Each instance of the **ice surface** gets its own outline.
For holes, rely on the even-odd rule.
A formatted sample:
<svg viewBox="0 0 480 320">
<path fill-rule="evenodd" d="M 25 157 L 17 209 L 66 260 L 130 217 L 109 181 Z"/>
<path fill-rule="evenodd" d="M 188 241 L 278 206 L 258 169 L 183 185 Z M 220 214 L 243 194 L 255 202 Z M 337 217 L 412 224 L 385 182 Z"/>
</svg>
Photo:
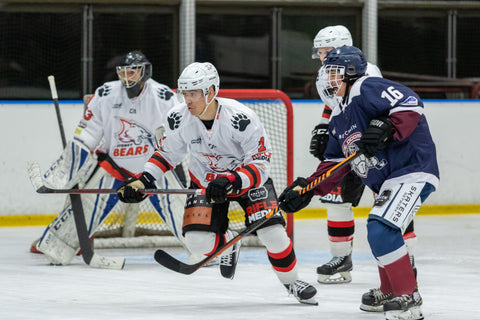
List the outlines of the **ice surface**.
<svg viewBox="0 0 480 320">
<path fill-rule="evenodd" d="M 155 263 L 152 257 L 155 249 L 129 250 L 96 250 L 102 255 L 127 256 L 125 269 L 120 271 L 95 269 L 87 266 L 80 257 L 75 257 L 71 266 L 50 266 L 42 255 L 29 253 L 30 243 L 41 235 L 43 228 L 34 227 L 22 228 L 0 228 L 0 319 L 154 319 L 158 320 L 171 319 L 179 320 L 198 319 L 221 320 L 244 319 L 248 320 L 273 319 L 326 319 L 330 320 L 357 319 L 384 319 L 383 314 L 362 312 L 359 308 L 361 294 L 378 285 L 377 269 L 366 242 L 365 219 L 356 219 L 356 228 L 353 257 L 354 267 L 352 274 L 353 280 L 351 284 L 325 285 L 316 282 L 315 268 L 330 259 L 327 241 L 325 220 L 295 220 L 295 248 L 301 278 L 315 285 L 318 291 L 319 306 L 300 305 L 286 290 L 277 279 L 270 267 L 264 248 L 242 248 L 235 278 L 231 280 L 222 278 L 217 266 L 204 268 L 188 276 L 172 272 Z M 418 269 L 419 290 L 424 300 L 423 309 L 426 319 L 439 320 L 480 319 L 480 257 L 479 253 L 480 215 L 419 216 L 415 218 L 415 228 L 418 239 L 415 257 Z M 165 248 L 180 258 L 188 259 L 182 248 Z"/>
</svg>

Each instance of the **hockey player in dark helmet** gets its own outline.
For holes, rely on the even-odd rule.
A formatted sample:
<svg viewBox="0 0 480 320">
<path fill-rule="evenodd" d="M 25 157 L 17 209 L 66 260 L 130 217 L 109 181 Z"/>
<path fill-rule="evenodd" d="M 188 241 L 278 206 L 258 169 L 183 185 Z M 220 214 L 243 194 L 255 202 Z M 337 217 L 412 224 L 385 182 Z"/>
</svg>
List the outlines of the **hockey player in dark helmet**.
<svg viewBox="0 0 480 320">
<path fill-rule="evenodd" d="M 314 173 L 306 178 L 297 178 L 279 197 L 279 207 L 286 212 L 295 212 L 307 206 L 314 195 L 324 196 L 352 170 L 376 195 L 374 203 L 367 220 L 367 237 L 372 253 L 376 260 L 380 279 L 380 288 L 371 290 L 362 296 L 362 305 L 375 308 L 381 304 L 386 320 L 420 320 L 424 318 L 421 308 L 422 300 L 406 243 L 402 235 L 407 230 L 417 211 L 439 184 L 439 172 L 435 145 L 429 130 L 423 103 L 417 94 L 400 83 L 378 77 L 365 76 L 367 63 L 363 54 L 357 47 L 338 47 L 327 54 L 317 80 L 317 90 L 335 105 L 328 127 L 329 138 L 324 157 Z M 354 152 L 361 153 L 349 165 L 316 187 L 312 194 L 296 192 L 296 186 L 303 187 L 325 173 Z M 368 311 L 377 310 L 361 308 Z"/>
<path fill-rule="evenodd" d="M 140 93 L 143 88 L 146 81 L 151 78 L 152 74 L 152 66 L 150 62 L 146 57 L 141 51 L 133 51 L 126 54 L 122 59 L 122 60 L 116 68 L 117 75 L 126 89 L 128 97 L 131 99 L 137 97 Z"/>
</svg>

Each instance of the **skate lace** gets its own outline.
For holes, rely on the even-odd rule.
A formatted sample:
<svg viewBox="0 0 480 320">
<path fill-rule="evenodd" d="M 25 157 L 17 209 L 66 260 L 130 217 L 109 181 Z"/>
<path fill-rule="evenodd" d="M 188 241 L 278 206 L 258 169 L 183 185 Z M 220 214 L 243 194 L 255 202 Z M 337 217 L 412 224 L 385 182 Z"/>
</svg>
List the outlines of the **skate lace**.
<svg viewBox="0 0 480 320">
<path fill-rule="evenodd" d="M 224 255 L 220 257 L 220 264 L 223 265 L 230 266 L 232 265 L 233 251 L 232 252 L 232 253 Z"/>
<path fill-rule="evenodd" d="M 296 280 L 295 282 L 289 285 L 289 294 L 293 294 L 296 298 L 301 293 L 308 287 L 311 285 L 301 280 Z"/>
<path fill-rule="evenodd" d="M 413 303 L 414 301 L 412 296 L 407 294 L 404 294 L 404 295 L 397 297 L 395 297 L 390 301 L 399 303 L 401 305 Z"/>
<path fill-rule="evenodd" d="M 340 265 L 344 262 L 345 258 L 346 257 L 333 257 L 330 261 L 326 263 L 326 265 L 332 267 L 336 267 Z"/>
<path fill-rule="evenodd" d="M 376 289 L 370 289 L 371 292 L 376 301 L 381 301 L 387 298 L 391 294 L 385 294 L 378 288 L 374 288 Z"/>
</svg>

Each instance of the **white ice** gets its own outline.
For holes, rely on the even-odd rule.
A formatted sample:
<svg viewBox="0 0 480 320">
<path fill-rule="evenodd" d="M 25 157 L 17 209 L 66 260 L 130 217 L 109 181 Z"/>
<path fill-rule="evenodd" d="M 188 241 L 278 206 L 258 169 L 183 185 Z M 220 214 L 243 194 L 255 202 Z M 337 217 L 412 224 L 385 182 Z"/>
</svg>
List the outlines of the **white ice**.
<svg viewBox="0 0 480 320">
<path fill-rule="evenodd" d="M 30 243 L 40 235 L 43 227 L 0 228 L 0 319 L 154 319 L 158 320 L 171 319 L 179 320 L 198 319 L 221 320 L 244 319 L 248 320 L 273 319 L 336 319 L 368 319 L 377 320 L 384 319 L 383 314 L 362 312 L 359 308 L 361 295 L 369 289 L 378 286 L 377 268 L 366 243 L 365 219 L 357 219 L 353 257 L 354 263 L 353 280 L 351 284 L 323 285 L 316 282 L 315 268 L 330 259 L 327 247 L 326 220 L 295 220 L 295 248 L 301 278 L 315 285 L 319 306 L 300 305 L 293 297 L 289 296 L 272 271 L 263 248 L 242 248 L 238 267 L 234 280 L 228 280 L 221 277 L 217 266 L 204 268 L 188 276 L 172 272 L 155 263 L 152 257 L 154 249 L 130 250 L 98 250 L 102 255 L 127 256 L 126 269 L 119 271 L 94 269 L 87 266 L 80 257 L 76 257 L 70 267 L 50 266 L 42 255 L 29 253 Z M 419 216 L 414 219 L 418 243 L 415 256 L 418 269 L 419 290 L 424 300 L 423 309 L 426 319 L 439 320 L 480 319 L 480 266 L 479 243 L 480 215 L 451 215 L 445 216 Z M 186 255 L 181 249 L 165 248 L 180 258 L 186 259 Z"/>
</svg>

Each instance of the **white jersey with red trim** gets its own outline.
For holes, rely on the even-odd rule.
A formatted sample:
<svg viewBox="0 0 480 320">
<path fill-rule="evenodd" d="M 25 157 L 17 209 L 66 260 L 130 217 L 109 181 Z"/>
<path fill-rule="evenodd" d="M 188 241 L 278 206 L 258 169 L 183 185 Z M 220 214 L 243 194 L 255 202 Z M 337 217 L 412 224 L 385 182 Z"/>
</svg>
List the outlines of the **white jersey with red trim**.
<svg viewBox="0 0 480 320">
<path fill-rule="evenodd" d="M 217 98 L 218 104 L 217 112 L 211 129 L 207 129 L 203 122 L 197 117 L 190 114 L 186 104 L 179 104 L 168 113 L 165 136 L 160 143 L 159 148 L 145 165 L 145 170 L 151 174 L 157 179 L 165 172 L 173 168 L 189 154 L 189 170 L 192 181 L 204 188 L 215 178 L 231 171 L 236 171 L 242 179 L 242 192 L 252 187 L 257 187 L 265 183 L 268 178 L 272 149 L 263 125 L 254 111 L 236 100 L 224 98 Z"/>
<path fill-rule="evenodd" d="M 95 94 L 89 103 L 84 115 L 75 132 L 74 138 L 84 143 L 91 151 L 98 147 L 99 151 L 108 154 L 118 166 L 134 174 L 141 173 L 145 163 L 154 152 L 156 144 L 155 132 L 158 127 L 165 124 L 166 114 L 177 102 L 176 95 L 170 88 L 151 79 L 148 79 L 140 95 L 132 99 L 128 98 L 126 91 L 119 80 L 106 83 L 96 89 Z"/>
</svg>

